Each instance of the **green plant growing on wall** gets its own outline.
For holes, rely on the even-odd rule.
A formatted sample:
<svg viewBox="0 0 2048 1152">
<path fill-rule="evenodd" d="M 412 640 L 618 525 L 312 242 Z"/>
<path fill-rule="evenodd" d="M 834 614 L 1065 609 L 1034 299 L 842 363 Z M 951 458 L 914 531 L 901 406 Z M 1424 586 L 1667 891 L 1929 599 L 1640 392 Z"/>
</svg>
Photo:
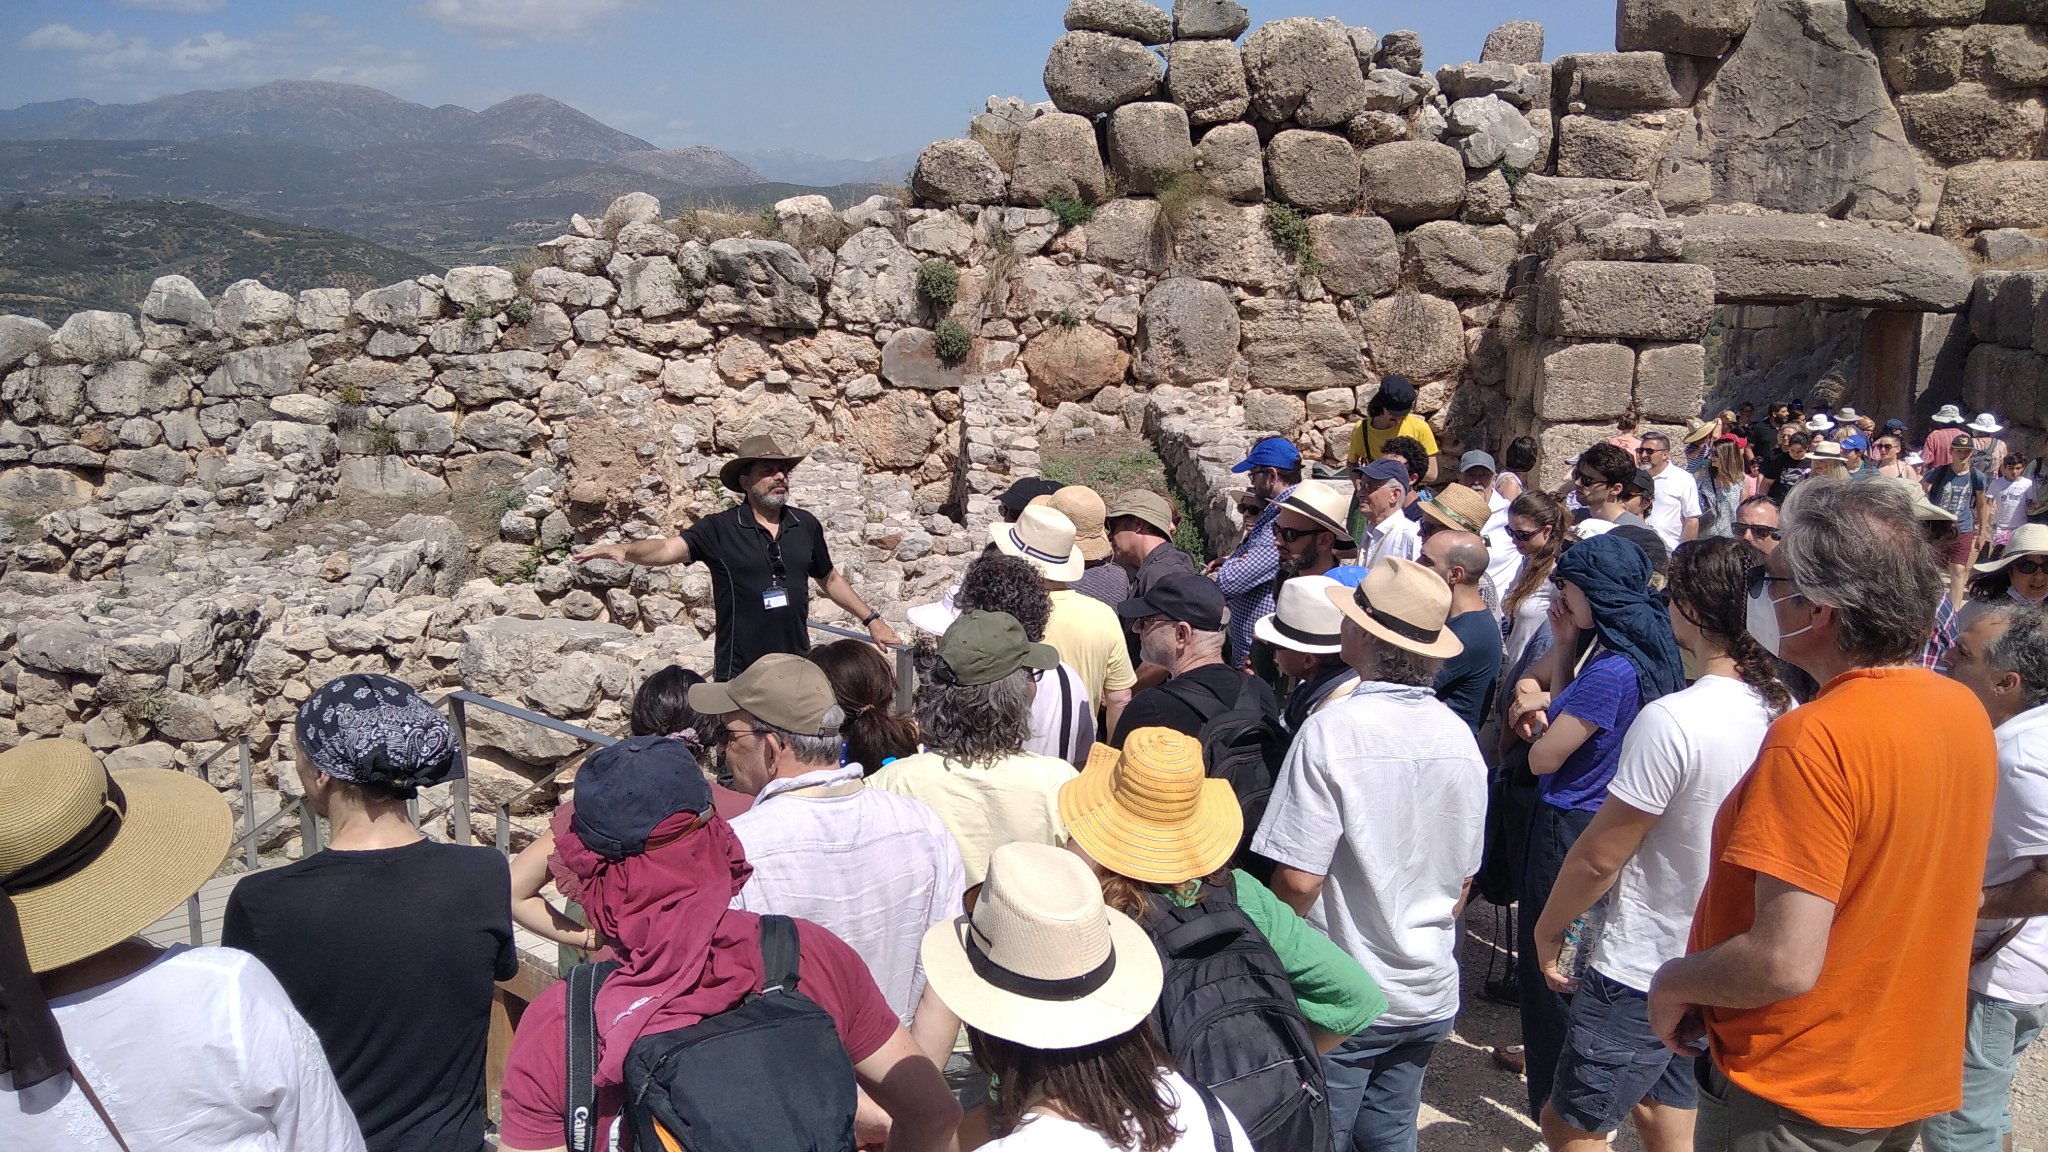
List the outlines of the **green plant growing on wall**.
<svg viewBox="0 0 2048 1152">
<path fill-rule="evenodd" d="M 514 300 L 506 306 L 505 313 L 507 320 L 514 325 L 522 326 L 529 325 L 533 318 L 533 306 L 530 300 L 519 298 Z"/>
<path fill-rule="evenodd" d="M 1293 257 L 1302 278 L 1314 277 L 1320 270 L 1320 262 L 1314 254 L 1308 219 L 1293 207 L 1269 200 L 1266 206 L 1266 222 L 1268 230 L 1277 245 Z"/>
<path fill-rule="evenodd" d="M 956 320 L 948 319 L 939 323 L 934 330 L 932 350 L 941 362 L 950 366 L 958 364 L 965 360 L 971 350 L 972 338 L 965 325 Z"/>
<path fill-rule="evenodd" d="M 463 317 L 463 331 L 466 336 L 473 336 L 483 324 L 491 320 L 494 314 L 489 305 L 480 302 L 476 302 L 466 306 Z"/>
<path fill-rule="evenodd" d="M 926 301 L 936 315 L 943 315 L 951 309 L 957 300 L 960 280 L 958 269 L 949 261 L 935 259 L 922 262 L 917 269 L 915 287 L 917 294 Z"/>
<path fill-rule="evenodd" d="M 1062 232 L 1087 223 L 1092 219 L 1095 210 L 1093 206 L 1079 199 L 1059 193 L 1053 193 L 1044 197 L 1043 206 L 1054 213 Z"/>
<path fill-rule="evenodd" d="M 1081 323 L 1081 319 L 1075 311 L 1069 308 L 1060 311 L 1052 317 L 1052 323 L 1065 330 L 1072 331 L 1078 328 Z"/>
<path fill-rule="evenodd" d="M 375 456 L 392 456 L 400 454 L 402 447 L 398 433 L 382 421 L 374 421 L 369 427 L 369 454 Z"/>
</svg>

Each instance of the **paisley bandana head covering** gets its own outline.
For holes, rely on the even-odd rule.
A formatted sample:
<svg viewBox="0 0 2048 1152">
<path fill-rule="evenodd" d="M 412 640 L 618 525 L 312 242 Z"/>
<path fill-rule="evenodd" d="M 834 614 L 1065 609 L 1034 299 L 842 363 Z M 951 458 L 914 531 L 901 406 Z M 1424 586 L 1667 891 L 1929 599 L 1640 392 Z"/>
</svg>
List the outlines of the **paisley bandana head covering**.
<svg viewBox="0 0 2048 1152">
<path fill-rule="evenodd" d="M 295 727 L 298 744 L 316 771 L 346 783 L 384 788 L 409 799 L 419 788 L 439 784 L 455 776 L 458 765 L 458 739 L 447 718 L 407 684 L 380 674 L 349 674 L 323 684 L 300 708 Z"/>
</svg>

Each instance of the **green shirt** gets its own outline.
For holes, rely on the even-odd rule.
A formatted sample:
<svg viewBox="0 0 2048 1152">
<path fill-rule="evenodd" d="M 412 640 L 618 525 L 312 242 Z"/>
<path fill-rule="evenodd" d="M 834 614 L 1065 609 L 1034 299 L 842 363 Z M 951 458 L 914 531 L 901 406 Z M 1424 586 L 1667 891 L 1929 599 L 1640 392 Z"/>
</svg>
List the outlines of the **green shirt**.
<svg viewBox="0 0 2048 1152">
<path fill-rule="evenodd" d="M 1236 901 L 1274 949 L 1287 974 L 1302 1014 L 1312 1026 L 1328 1034 L 1349 1037 L 1364 1029 L 1389 1007 L 1383 993 L 1362 966 L 1309 924 L 1256 879 L 1240 869 L 1232 869 Z M 1193 902 L 1173 893 L 1170 897 L 1183 906 Z"/>
</svg>

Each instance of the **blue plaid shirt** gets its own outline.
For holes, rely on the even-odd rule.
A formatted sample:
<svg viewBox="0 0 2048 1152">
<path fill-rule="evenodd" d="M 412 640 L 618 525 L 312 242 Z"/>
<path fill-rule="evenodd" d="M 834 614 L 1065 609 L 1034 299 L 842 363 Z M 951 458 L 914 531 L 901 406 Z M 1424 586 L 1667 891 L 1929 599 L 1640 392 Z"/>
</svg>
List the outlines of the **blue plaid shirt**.
<svg viewBox="0 0 2048 1152">
<path fill-rule="evenodd" d="M 1249 664 L 1254 627 L 1257 620 L 1275 610 L 1274 584 L 1278 575 L 1280 558 L 1273 527 L 1282 503 L 1294 489 L 1289 487 L 1266 505 L 1241 542 L 1217 571 L 1214 581 L 1223 593 L 1230 612 L 1229 637 L 1233 659 L 1241 669 Z"/>
<path fill-rule="evenodd" d="M 1948 653 L 1955 643 L 1958 635 L 1957 621 L 1958 613 L 1948 593 L 1944 591 L 1935 616 L 1934 628 L 1923 648 L 1922 663 L 1928 669 L 1945 672 Z"/>
</svg>

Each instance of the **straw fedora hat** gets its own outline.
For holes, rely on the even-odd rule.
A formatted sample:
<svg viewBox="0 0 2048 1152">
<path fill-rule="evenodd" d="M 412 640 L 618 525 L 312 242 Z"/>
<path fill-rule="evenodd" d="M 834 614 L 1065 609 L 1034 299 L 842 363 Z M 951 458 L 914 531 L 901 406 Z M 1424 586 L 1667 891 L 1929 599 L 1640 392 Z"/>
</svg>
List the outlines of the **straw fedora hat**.
<svg viewBox="0 0 2048 1152">
<path fill-rule="evenodd" d="M 1689 418 L 1682 441 L 1687 444 L 1694 444 L 1718 434 L 1721 430 L 1719 420 L 1701 420 L 1697 418 Z"/>
<path fill-rule="evenodd" d="M 1085 558 L 1077 544 L 1075 526 L 1066 516 L 1054 508 L 1034 503 L 1025 508 L 1014 523 L 994 523 L 989 526 L 989 537 L 1001 553 L 1029 561 L 1046 579 L 1064 583 L 1079 579 L 1085 568 Z"/>
<path fill-rule="evenodd" d="M 769 434 L 755 434 L 742 441 L 735 459 L 722 466 L 719 475 L 722 486 L 733 491 L 743 491 L 738 476 L 752 464 L 763 461 L 781 462 L 792 469 L 805 458 L 803 453 L 788 451 Z"/>
<path fill-rule="evenodd" d="M 1325 595 L 1348 620 L 1379 640 L 1430 658 L 1449 658 L 1463 651 L 1462 641 L 1446 627 L 1452 600 L 1451 589 L 1439 575 L 1419 563 L 1394 557 L 1382 557 L 1355 589 L 1325 589 Z"/>
<path fill-rule="evenodd" d="M 1348 545 L 1354 543 L 1347 523 L 1353 495 L 1351 486 L 1323 480 L 1306 480 L 1297 484 L 1281 502 L 1281 507 L 1317 523 L 1332 532 L 1341 544 Z"/>
<path fill-rule="evenodd" d="M 1328 590 L 1339 587 L 1339 582 L 1327 576 L 1311 575 L 1292 578 L 1283 583 L 1276 598 L 1276 611 L 1259 619 L 1254 626 L 1255 637 L 1275 646 L 1310 654 L 1336 654 L 1340 651 L 1342 615 L 1325 595 Z"/>
<path fill-rule="evenodd" d="M 1473 489 L 1462 484 L 1451 484 L 1433 494 L 1425 494 L 1419 502 L 1420 511 L 1439 523 L 1456 530 L 1476 534 L 1481 533 L 1491 513 L 1486 498 Z"/>
<path fill-rule="evenodd" d="M 1075 528 L 1075 541 L 1086 562 L 1106 559 L 1111 553 L 1111 545 L 1105 528 L 1106 506 L 1101 496 L 1091 488 L 1079 485 L 1070 485 L 1061 488 L 1051 495 L 1046 504 L 1067 517 Z"/>
<path fill-rule="evenodd" d="M 963 1022 L 987 1034 L 1041 1051 L 1080 1048 L 1124 1034 L 1148 1019 L 1162 990 L 1163 970 L 1157 949 L 1141 927 L 1129 917 L 1104 905 L 1099 881 L 1081 857 L 1060 847 L 1015 841 L 993 851 L 986 879 L 972 913 L 930 927 L 919 948 L 928 982 Z"/>
<path fill-rule="evenodd" d="M 232 843 L 233 816 L 226 802 L 204 779 L 165 769 L 133 769 L 111 774 L 85 745 L 68 739 L 32 740 L 0 754 L 0 876 L 14 877 L 10 894 L 32 971 L 48 972 L 98 953 L 142 931 L 195 892 L 217 871 Z M 19 878 L 32 869 L 52 872 L 48 881 L 24 884 Z"/>
<path fill-rule="evenodd" d="M 2048 555 L 2048 525 L 2029 523 L 2020 526 L 2015 530 L 2005 550 L 1998 559 L 1974 565 L 1975 571 L 1986 574 L 2001 571 L 2022 557 Z"/>
<path fill-rule="evenodd" d="M 1228 864 L 1243 835 L 1243 812 L 1228 780 L 1206 778 L 1201 745 L 1194 738 L 1165 727 L 1145 727 L 1129 733 L 1121 751 L 1097 743 L 1082 774 L 1062 786 L 1058 795 L 1059 813 L 1071 837 L 1103 868 L 1145 883 L 1172 884 L 1207 876 Z"/>
</svg>

